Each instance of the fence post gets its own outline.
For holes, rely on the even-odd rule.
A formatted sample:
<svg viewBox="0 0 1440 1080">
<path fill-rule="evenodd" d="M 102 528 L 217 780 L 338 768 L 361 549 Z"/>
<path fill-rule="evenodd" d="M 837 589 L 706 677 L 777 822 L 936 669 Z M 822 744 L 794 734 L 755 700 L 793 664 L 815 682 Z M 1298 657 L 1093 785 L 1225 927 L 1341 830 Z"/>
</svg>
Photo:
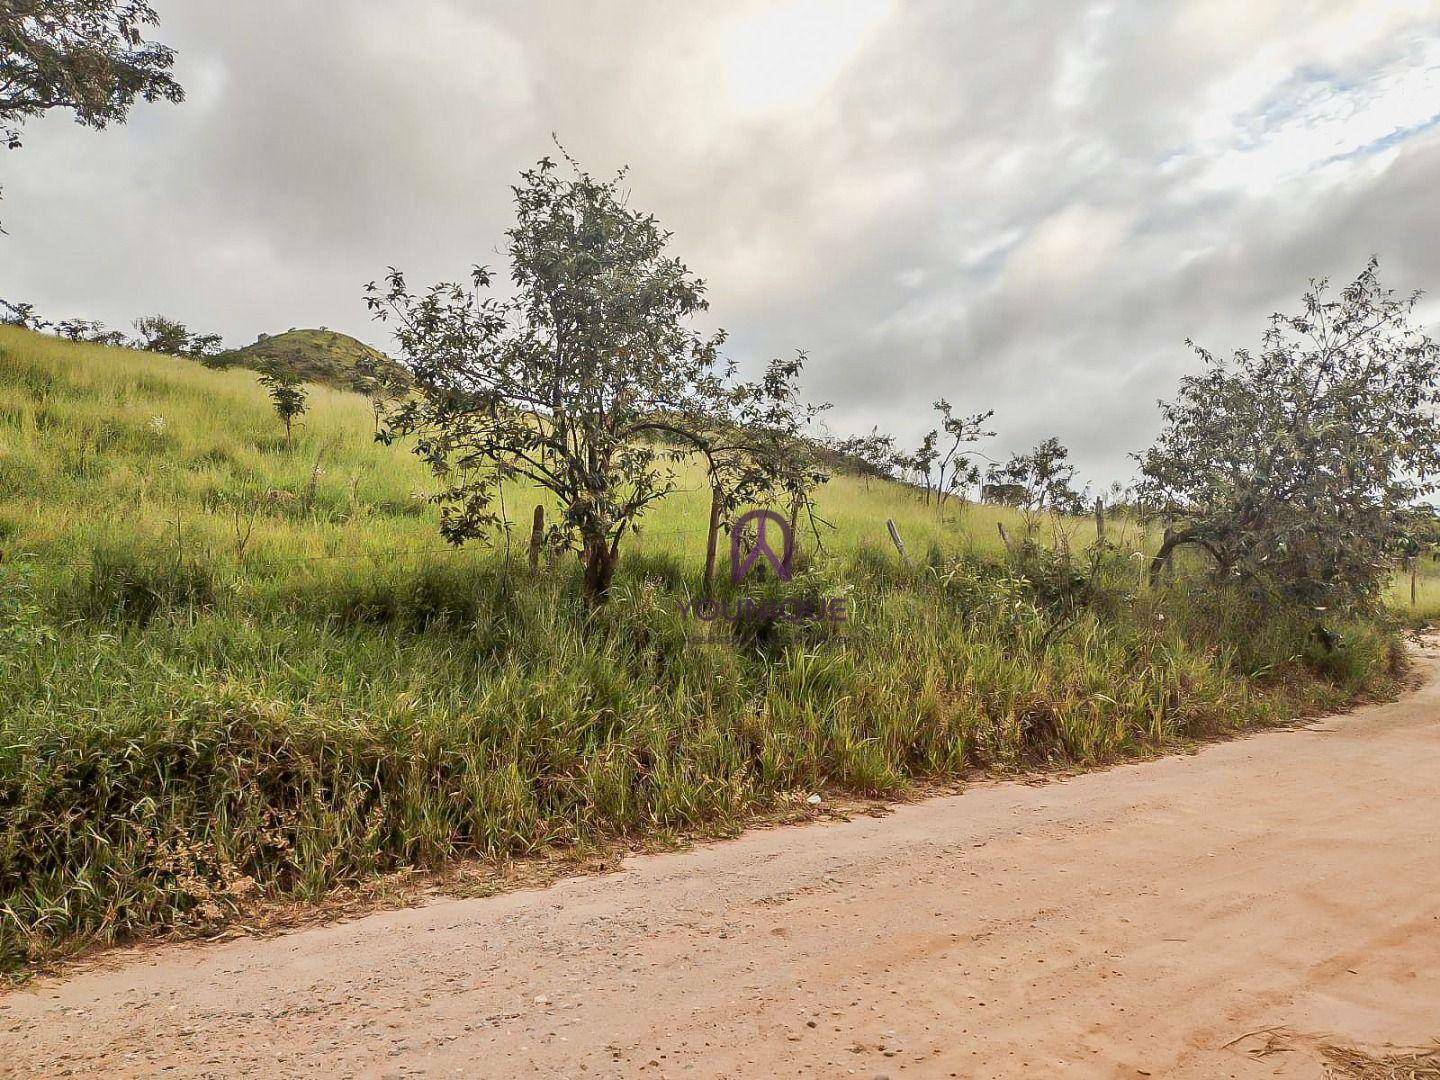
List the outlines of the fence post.
<svg viewBox="0 0 1440 1080">
<path fill-rule="evenodd" d="M 703 583 L 703 593 L 708 598 L 711 594 L 717 551 L 718 535 L 720 530 L 723 498 L 719 488 L 712 486 L 712 497 L 708 530 Z"/>
<path fill-rule="evenodd" d="M 904 563 L 908 566 L 910 561 L 906 550 L 897 528 L 892 519 L 887 519 L 886 523 L 888 532 Z"/>
<path fill-rule="evenodd" d="M 1097 532 L 1097 543 L 1102 544 L 1105 542 L 1106 534 L 1106 526 L 1105 511 L 1103 499 L 1097 496 L 1095 506 L 1095 516 Z"/>
<path fill-rule="evenodd" d="M 534 509 L 529 548 L 529 566 L 533 570 L 538 568 L 540 552 L 543 544 L 544 524 L 544 505 L 537 505 Z"/>
</svg>

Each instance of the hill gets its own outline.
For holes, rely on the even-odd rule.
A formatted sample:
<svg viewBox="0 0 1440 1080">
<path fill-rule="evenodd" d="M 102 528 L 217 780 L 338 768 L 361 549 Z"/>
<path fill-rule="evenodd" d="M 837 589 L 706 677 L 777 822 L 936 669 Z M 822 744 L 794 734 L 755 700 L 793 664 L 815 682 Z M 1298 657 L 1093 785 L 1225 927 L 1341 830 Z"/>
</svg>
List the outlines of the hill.
<svg viewBox="0 0 1440 1080">
<path fill-rule="evenodd" d="M 694 465 L 626 540 L 611 602 L 596 612 L 582 604 L 577 559 L 559 551 L 530 568 L 523 541 L 539 492 L 509 481 L 500 493 L 513 535 L 451 549 L 438 536 L 434 477 L 406 447 L 376 444 L 370 403 L 357 394 L 318 386 L 292 443 L 253 375 L 0 327 L 0 818 L 0 970 L 90 943 L 156 933 L 206 931 L 270 901 L 315 900 L 398 871 L 449 869 L 457 858 L 502 857 L 652 836 L 732 831 L 755 814 L 804 804 L 808 791 L 899 793 L 919 779 L 955 780 L 971 771 L 1091 765 L 1384 691 L 1393 641 L 1372 625 L 1339 625 L 1345 648 L 1322 654 L 1311 614 L 1255 609 L 1209 582 L 1142 589 L 1143 533 L 1118 519 L 1098 546 L 1090 518 L 1054 521 L 1031 542 L 1002 549 L 995 525 L 1021 537 L 1023 518 L 1011 508 L 953 504 L 944 520 L 901 484 L 837 475 L 817 493 L 825 546 L 806 533 L 792 582 L 721 579 L 708 613 L 697 610 L 709 509 L 704 473 Z M 816 600 L 845 603 L 843 620 L 815 618 Z M 788 618 L 755 616 L 757 606 L 795 600 Z M 911 553 L 904 563 L 886 535 L 893 520 Z"/>
<path fill-rule="evenodd" d="M 276 335 L 262 335 L 254 344 L 220 353 L 213 362 L 218 367 L 240 366 L 256 371 L 270 365 L 278 365 L 293 372 L 303 381 L 352 390 L 364 390 L 367 368 L 403 379 L 403 369 L 383 353 L 348 335 L 323 329 L 295 329 Z"/>
</svg>

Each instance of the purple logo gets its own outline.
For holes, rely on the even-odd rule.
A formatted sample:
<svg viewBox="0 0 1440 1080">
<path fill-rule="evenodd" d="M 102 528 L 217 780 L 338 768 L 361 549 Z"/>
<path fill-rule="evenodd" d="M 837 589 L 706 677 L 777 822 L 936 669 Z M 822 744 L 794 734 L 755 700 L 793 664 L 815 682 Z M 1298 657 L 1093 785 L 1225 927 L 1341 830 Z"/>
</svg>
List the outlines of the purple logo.
<svg viewBox="0 0 1440 1080">
<path fill-rule="evenodd" d="M 768 509 L 756 509 L 747 512 L 736 521 L 731 531 L 731 581 L 738 585 L 763 557 L 781 581 L 789 582 L 792 575 L 790 567 L 793 548 L 793 538 L 789 524 L 780 513 Z M 767 524 L 779 529 L 782 545 L 779 554 L 771 545 L 767 532 Z M 755 527 L 755 543 L 741 556 L 746 526 L 752 523 Z"/>
<path fill-rule="evenodd" d="M 847 598 L 812 594 L 808 595 L 769 596 L 738 595 L 723 599 L 705 595 L 675 602 L 677 611 L 681 616 L 692 616 L 707 626 L 727 622 L 741 632 L 747 627 L 768 633 L 769 626 L 779 623 L 797 625 L 824 624 L 837 633 L 848 620 Z M 737 518 L 731 530 L 731 583 L 738 586 L 754 567 L 763 560 L 782 582 L 790 583 L 793 578 L 794 535 L 789 523 L 778 511 L 754 508 Z M 737 639 L 721 630 L 716 634 L 686 638 L 698 644 L 711 645 L 731 644 Z M 748 527 L 753 525 L 754 541 L 749 543 Z"/>
</svg>

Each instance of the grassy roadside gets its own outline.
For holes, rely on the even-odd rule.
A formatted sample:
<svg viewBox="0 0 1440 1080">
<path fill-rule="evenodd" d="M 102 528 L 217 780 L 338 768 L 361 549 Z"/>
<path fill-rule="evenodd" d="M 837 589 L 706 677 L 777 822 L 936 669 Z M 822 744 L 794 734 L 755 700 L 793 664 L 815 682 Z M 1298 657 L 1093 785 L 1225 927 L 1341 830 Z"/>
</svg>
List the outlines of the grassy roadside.
<svg viewBox="0 0 1440 1080">
<path fill-rule="evenodd" d="M 824 551 L 808 548 L 790 593 L 847 600 L 845 625 L 745 620 L 702 626 L 679 606 L 697 591 L 706 513 L 698 489 L 668 499 L 627 554 L 614 603 L 592 616 L 580 604 L 572 559 L 534 573 L 502 547 L 449 552 L 437 544 L 425 473 L 409 454 L 371 443 L 369 406 L 356 396 L 316 389 L 309 423 L 289 453 L 251 374 L 0 332 L 0 581 L 0 965 L 15 966 L 99 942 L 218 926 L 255 897 L 312 899 L 402 868 L 441 869 L 457 857 L 550 851 L 618 837 L 726 831 L 799 789 L 886 795 L 970 769 L 1092 765 L 1385 692 L 1397 671 L 1397 643 L 1383 627 L 1346 626 L 1340 650 L 1324 651 L 1303 615 L 1268 613 L 1193 584 L 1151 594 L 1137 588 L 1145 536 L 1117 524 L 1101 548 L 1088 520 L 1047 524 L 1067 537 L 1068 557 L 1047 542 L 1004 552 L 994 524 L 1021 531 L 1017 514 L 979 506 L 943 522 L 899 486 L 839 477 L 820 496 L 821 512 L 837 526 Z M 896 520 L 915 558 L 904 567 L 883 537 L 886 517 Z M 524 520 L 535 495 L 514 490 L 511 516 Z"/>
</svg>

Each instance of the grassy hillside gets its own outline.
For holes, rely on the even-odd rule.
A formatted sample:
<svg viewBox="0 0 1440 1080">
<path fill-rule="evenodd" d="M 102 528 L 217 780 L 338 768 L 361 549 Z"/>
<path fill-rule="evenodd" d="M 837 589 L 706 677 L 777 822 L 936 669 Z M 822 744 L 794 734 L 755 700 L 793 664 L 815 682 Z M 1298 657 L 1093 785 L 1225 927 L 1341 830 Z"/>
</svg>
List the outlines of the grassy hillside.
<svg viewBox="0 0 1440 1080">
<path fill-rule="evenodd" d="M 375 444 L 366 400 L 321 387 L 290 450 L 252 373 L 0 330 L 0 916 L 0 967 L 118 937 L 211 927 L 265 897 L 314 898 L 401 867 L 436 868 L 459 856 L 516 854 L 634 834 L 727 830 L 788 794 L 826 788 L 881 793 L 967 770 L 1098 763 L 1382 690 L 1394 669 L 1393 641 L 1377 629 L 1350 626 L 1340 651 L 1318 653 L 1303 614 L 1259 612 L 1211 589 L 1139 590 L 1141 534 L 1115 525 L 1101 548 L 1087 519 L 1047 524 L 1044 542 L 1005 553 L 995 523 L 1019 536 L 1024 523 L 1012 510 L 970 506 L 943 522 L 900 486 L 839 477 L 819 493 L 820 512 L 836 526 L 821 551 L 808 542 L 790 591 L 849 601 L 845 625 L 699 624 L 678 605 L 697 589 L 708 505 L 698 475 L 647 519 L 622 562 L 614 602 L 592 615 L 581 605 L 573 557 L 533 572 L 502 544 L 444 548 L 425 497 L 434 483 L 408 451 Z M 514 486 L 504 493 L 511 518 L 526 523 L 538 495 Z M 886 538 L 885 519 L 895 520 L 914 558 L 904 567 Z"/>
<path fill-rule="evenodd" d="M 398 366 L 381 352 L 345 334 L 323 329 L 296 329 L 276 335 L 267 335 L 251 345 L 222 353 L 215 362 L 259 371 L 268 366 L 276 366 L 294 372 L 301 380 L 342 389 L 362 388 L 361 372 L 366 365 L 378 370 L 399 372 Z"/>
<path fill-rule="evenodd" d="M 65 342 L 0 326 L 0 419 L 5 441 L 0 456 L 0 478 L 9 494 L 0 511 L 0 537 L 9 549 L 45 564 L 88 562 L 95 550 L 162 549 L 230 572 L 245 568 L 233 583 L 248 595 L 281 596 L 309 581 L 331 579 L 339 566 L 367 568 L 442 556 L 449 565 L 475 565 L 497 554 L 475 545 L 454 553 L 438 539 L 436 514 L 424 498 L 437 487 L 423 465 L 407 451 L 375 444 L 370 404 L 354 394 L 318 385 L 290 451 L 269 404 L 249 370 L 210 371 L 185 360 Z M 835 527 L 823 533 L 823 544 L 840 552 L 870 547 L 894 555 L 884 522 L 894 519 L 909 550 L 922 559 L 933 548 L 951 556 L 962 551 L 997 553 L 1001 548 L 997 523 L 1018 534 L 1023 516 L 1009 507 L 951 504 L 944 522 L 901 485 L 840 475 L 818 497 L 820 515 Z M 698 466 L 682 479 L 682 490 L 645 517 L 628 551 L 670 557 L 695 571 L 702 565 L 710 499 Z M 541 494 L 517 485 L 505 492 L 519 544 Z M 1094 522 L 1087 517 L 1061 527 L 1077 551 L 1094 540 Z M 1117 522 L 1114 537 L 1139 546 L 1139 530 Z M 250 535 L 242 551 L 236 528 Z"/>
</svg>

